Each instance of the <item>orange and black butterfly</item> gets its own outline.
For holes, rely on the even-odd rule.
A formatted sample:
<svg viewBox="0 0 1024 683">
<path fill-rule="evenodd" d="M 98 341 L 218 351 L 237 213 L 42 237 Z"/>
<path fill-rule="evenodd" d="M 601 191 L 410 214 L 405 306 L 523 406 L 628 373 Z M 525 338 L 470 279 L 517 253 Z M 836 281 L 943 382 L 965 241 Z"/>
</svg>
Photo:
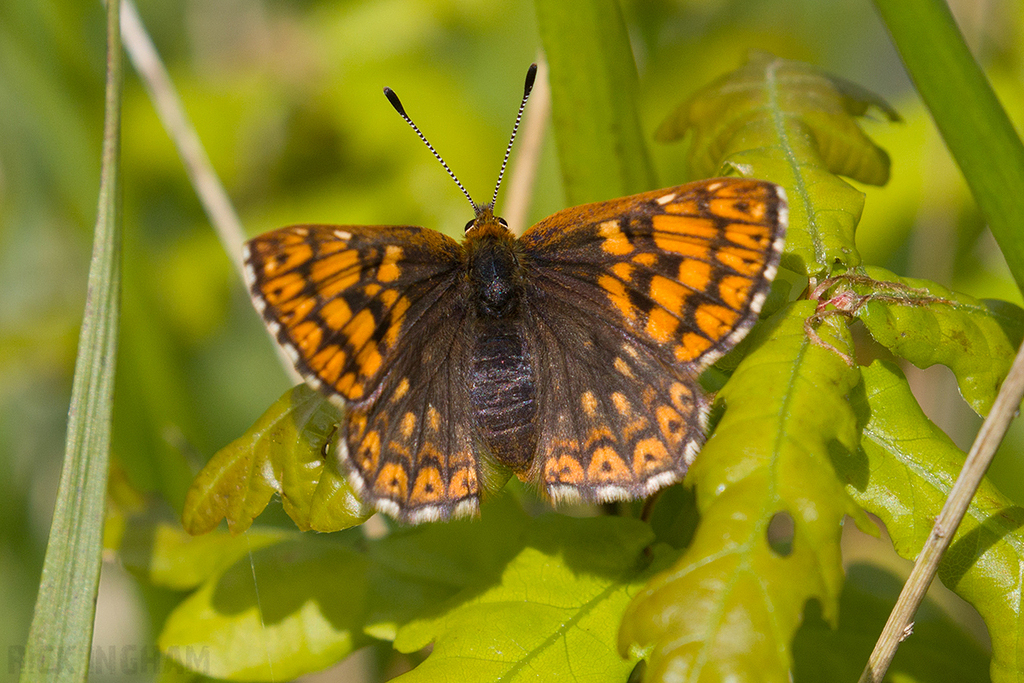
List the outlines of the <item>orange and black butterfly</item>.
<svg viewBox="0 0 1024 683">
<path fill-rule="evenodd" d="M 708 402 L 697 383 L 700 372 L 735 345 L 755 322 L 777 268 L 788 218 L 783 189 L 765 181 L 719 178 L 563 210 L 539 222 L 517 239 L 489 205 L 476 205 L 462 244 L 438 232 L 411 226 L 297 225 L 266 233 L 246 244 L 247 273 L 254 303 L 307 382 L 346 409 L 338 440 L 345 470 L 362 499 L 399 520 L 415 523 L 477 513 L 482 490 L 497 465 L 536 485 L 555 501 L 604 501 L 644 497 L 682 478 L 703 443 Z M 419 134 L 392 91 L 385 90 L 393 105 Z M 528 96 L 535 71 L 532 66 L 525 91 Z"/>
</svg>

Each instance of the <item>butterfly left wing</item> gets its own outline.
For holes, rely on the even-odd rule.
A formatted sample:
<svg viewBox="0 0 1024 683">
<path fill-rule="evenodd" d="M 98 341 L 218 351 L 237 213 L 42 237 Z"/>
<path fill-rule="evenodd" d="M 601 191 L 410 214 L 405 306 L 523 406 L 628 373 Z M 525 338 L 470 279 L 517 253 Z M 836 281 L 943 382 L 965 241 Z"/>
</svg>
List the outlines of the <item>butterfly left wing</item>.
<svg viewBox="0 0 1024 683">
<path fill-rule="evenodd" d="M 531 474 L 555 498 L 606 500 L 642 496 L 682 477 L 703 441 L 706 401 L 696 380 L 702 370 L 737 343 L 756 320 L 777 267 L 786 228 L 786 204 L 781 188 L 770 183 L 736 178 L 720 178 L 566 210 L 544 220 L 522 236 L 529 289 L 526 298 L 538 368 L 546 383 L 538 413 L 539 452 Z"/>
<path fill-rule="evenodd" d="M 435 231 L 409 226 L 296 225 L 265 233 L 245 245 L 246 273 L 254 303 L 304 379 L 340 405 L 365 400 L 372 396 L 395 355 L 411 341 L 407 333 L 452 285 L 462 252 L 459 243 Z"/>
<path fill-rule="evenodd" d="M 340 459 L 361 500 L 402 521 L 417 522 L 473 514 L 478 507 L 480 470 L 468 391 L 470 337 L 466 323 L 465 284 L 458 276 L 463 247 L 440 233 L 415 227 L 301 225 L 285 228 L 258 237 L 247 244 L 246 263 L 252 296 L 267 323 L 307 381 L 337 403 L 347 407 L 338 442 Z"/>
</svg>

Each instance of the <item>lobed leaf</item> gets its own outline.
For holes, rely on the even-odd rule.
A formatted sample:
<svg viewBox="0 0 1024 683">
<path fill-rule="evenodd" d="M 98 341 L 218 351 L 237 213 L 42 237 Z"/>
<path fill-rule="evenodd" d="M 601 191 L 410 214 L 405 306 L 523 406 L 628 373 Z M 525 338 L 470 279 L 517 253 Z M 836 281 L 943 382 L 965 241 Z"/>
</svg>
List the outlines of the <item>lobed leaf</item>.
<svg viewBox="0 0 1024 683">
<path fill-rule="evenodd" d="M 881 268 L 868 267 L 863 270 L 869 279 L 856 278 L 841 286 L 866 299 L 853 311 L 874 339 L 897 355 L 922 368 L 938 363 L 949 367 L 956 377 L 962 396 L 979 415 L 987 414 L 1011 365 L 1024 334 L 1024 310 L 1005 302 L 985 302 L 952 291 L 931 281 L 900 277 Z"/>
<path fill-rule="evenodd" d="M 865 509 L 883 519 L 899 555 L 912 560 L 922 548 L 963 463 L 965 454 L 924 415 L 898 367 L 879 360 L 862 370 L 863 389 L 854 396 L 854 407 L 867 418 L 859 448 L 835 456 L 836 470 L 847 480 L 847 491 Z M 939 568 L 939 578 L 948 587 L 973 605 L 984 619 L 992 639 L 991 679 L 996 683 L 1019 680 L 1024 666 L 1024 628 L 1020 596 L 1024 589 L 1024 508 L 1014 505 L 986 481 L 981 485 Z"/>
<path fill-rule="evenodd" d="M 647 681 L 790 681 L 791 639 L 801 621 L 806 601 L 817 598 L 827 619 L 834 621 L 843 575 L 839 545 L 842 518 L 849 514 L 866 528 L 868 520 L 838 480 L 827 455 L 836 442 L 854 449 L 859 440 L 858 422 L 846 398 L 858 381 L 858 373 L 835 350 L 851 355 L 853 345 L 845 326 L 822 325 L 819 336 L 834 349 L 810 343 L 803 323 L 814 311 L 814 302 L 802 301 L 781 310 L 762 327 L 752 349 L 718 396 L 726 406 L 722 419 L 687 476 L 695 485 L 701 521 L 692 540 L 677 563 L 645 587 L 627 609 L 619 636 L 620 652 L 652 646 Z M 795 522 L 791 550 L 779 552 L 769 544 L 768 530 L 773 518 L 782 512 Z"/>
<path fill-rule="evenodd" d="M 894 121 L 898 115 L 878 97 L 848 82 L 830 76 L 804 63 L 781 59 L 760 51 L 752 51 L 745 65 L 699 91 L 666 119 L 657 132 L 658 139 L 671 140 L 694 133 L 687 159 L 694 177 L 706 177 L 728 173 L 769 179 L 784 186 L 789 196 L 789 226 L 783 266 L 809 276 L 820 276 L 838 263 L 851 267 L 860 263 L 853 236 L 863 208 L 863 194 L 835 176 L 843 174 L 866 184 L 883 185 L 889 180 L 889 156 L 865 135 L 854 119 L 873 104 Z"/>
<path fill-rule="evenodd" d="M 415 652 L 433 643 L 431 655 L 415 669 L 396 680 L 404 682 L 449 680 L 470 681 L 497 681 L 558 680 L 584 682 L 626 681 L 638 658 L 622 659 L 616 649 L 616 631 L 622 614 L 632 596 L 652 574 L 642 556 L 644 548 L 654 540 L 649 527 L 636 519 L 609 517 L 576 519 L 550 514 L 533 521 L 525 539 L 525 547 L 509 562 L 497 583 L 489 588 L 470 586 L 452 600 L 448 608 L 435 615 L 414 620 L 399 630 L 394 646 L 401 652 Z M 673 551 L 662 545 L 654 565 L 664 565 L 662 558 Z"/>
<path fill-rule="evenodd" d="M 339 470 L 335 459 L 326 456 L 339 419 L 338 410 L 318 393 L 303 384 L 288 391 L 270 407 L 244 435 L 216 453 L 197 476 L 187 494 L 182 517 L 183 526 L 191 535 L 209 532 L 225 517 L 231 533 L 239 533 L 247 529 L 276 493 L 281 495 L 284 509 L 301 530 L 336 531 L 362 523 L 372 514 L 360 502 Z"/>
<path fill-rule="evenodd" d="M 253 551 L 214 572 L 169 615 L 158 641 L 162 653 L 189 668 L 188 653 L 204 653 L 202 674 L 232 680 L 277 681 L 326 668 L 373 639 L 392 639 L 402 626 L 418 616 L 441 613 L 452 598 L 471 585 L 483 588 L 500 577 L 503 567 L 524 548 L 524 534 L 530 523 L 522 510 L 505 497 L 486 504 L 482 518 L 404 528 L 376 541 L 363 541 L 360 535 L 347 533 L 325 536 L 304 535 Z M 191 555 L 197 562 L 209 566 L 228 556 L 236 548 L 218 549 L 208 545 Z M 271 540 L 272 532 L 260 532 L 256 537 Z"/>
<path fill-rule="evenodd" d="M 837 627 L 827 624 L 813 609 L 794 639 L 793 647 L 795 663 L 793 677 L 794 683 L 819 683 L 823 681 L 857 681 L 899 594 L 902 582 L 897 577 L 874 565 L 854 564 L 848 568 L 840 603 L 840 619 Z M 983 647 L 962 629 L 960 623 L 927 598 L 916 613 L 912 635 L 901 644 L 886 679 L 903 683 L 987 683 L 989 656 Z"/>
</svg>

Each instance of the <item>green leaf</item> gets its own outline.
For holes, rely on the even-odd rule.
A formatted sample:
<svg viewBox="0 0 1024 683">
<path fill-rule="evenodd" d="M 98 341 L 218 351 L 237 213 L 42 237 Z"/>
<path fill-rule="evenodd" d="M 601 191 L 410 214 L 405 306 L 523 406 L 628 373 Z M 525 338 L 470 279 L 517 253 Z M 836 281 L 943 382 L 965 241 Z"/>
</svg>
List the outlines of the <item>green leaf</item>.
<svg viewBox="0 0 1024 683">
<path fill-rule="evenodd" d="M 860 262 L 853 235 L 863 207 L 863 194 L 836 176 L 845 175 L 866 184 L 885 185 L 889 174 L 889 156 L 863 133 L 854 117 L 864 113 L 868 105 L 875 105 L 894 120 L 896 113 L 875 95 L 803 63 L 780 59 L 764 52 L 752 51 L 745 65 L 699 91 L 664 122 L 657 133 L 660 140 L 673 140 L 694 132 L 687 160 L 695 178 L 729 173 L 772 180 L 786 187 L 789 201 L 789 226 L 783 267 L 811 276 L 821 275 L 837 263 L 852 267 Z"/>
<path fill-rule="evenodd" d="M 262 511 L 276 492 L 281 495 L 284 509 L 301 530 L 336 531 L 362 523 L 372 514 L 360 502 L 338 469 L 336 458 L 327 456 L 329 444 L 340 419 L 337 409 L 318 393 L 303 384 L 291 389 L 275 402 L 245 434 L 215 454 L 196 478 L 186 497 L 182 519 L 185 529 L 192 534 L 207 533 L 226 517 L 231 533 L 243 532 Z"/>
<path fill-rule="evenodd" d="M 549 514 L 534 520 L 527 534 L 524 548 L 507 566 L 496 585 L 476 584 L 453 598 L 448 609 L 434 616 L 414 620 L 399 630 L 394 647 L 403 652 L 415 652 L 433 642 L 432 654 L 412 671 L 396 680 L 404 682 L 445 680 L 476 681 L 561 680 L 579 682 L 626 681 L 637 660 L 623 660 L 616 651 L 615 636 L 620 617 L 630 599 L 651 573 L 644 570 L 643 549 L 654 540 L 649 527 L 635 519 L 608 517 L 577 519 Z"/>
<path fill-rule="evenodd" d="M 616 0 L 578 0 L 570 3 L 559 0 L 535 0 L 538 26 L 548 63 L 552 102 L 552 121 L 557 143 L 566 198 L 572 205 L 608 199 L 654 189 L 658 185 L 646 148 L 644 136 L 636 109 L 637 73 L 620 5 Z"/>
<path fill-rule="evenodd" d="M 794 639 L 793 647 L 795 663 L 793 677 L 794 683 L 819 683 L 823 681 L 857 681 L 900 591 L 901 582 L 894 576 L 872 565 L 855 564 L 848 568 L 840 603 L 840 617 L 837 629 L 832 627 L 813 609 Z M 953 683 L 987 683 L 989 657 L 983 648 L 961 629 L 960 625 L 927 598 L 915 616 L 912 636 L 902 643 L 889 670 L 888 681 L 935 683 L 946 681 Z"/>
<path fill-rule="evenodd" d="M 959 166 L 1002 252 L 1019 288 L 1024 289 L 1024 243 L 1020 228 L 1024 223 L 1024 146 L 981 68 L 974 59 L 945 0 L 874 0 L 912 78 L 952 155 Z"/>
<path fill-rule="evenodd" d="M 308 535 L 295 541 L 278 544 L 258 551 L 227 569 L 179 604 L 165 622 L 158 643 L 162 652 L 187 667 L 186 655 L 202 651 L 207 654 L 204 675 L 232 680 L 287 680 L 309 672 L 327 668 L 358 647 L 370 643 L 370 638 L 361 632 L 371 595 L 365 590 L 371 565 L 364 555 L 349 547 Z"/>
<path fill-rule="evenodd" d="M 987 414 L 1011 365 L 1024 333 L 1024 310 L 1005 302 L 985 302 L 955 292 L 928 280 L 900 277 L 881 268 L 869 267 L 863 270 L 869 279 L 840 280 L 840 287 L 832 298 L 841 298 L 844 290 L 857 294 L 858 304 L 852 312 L 861 320 L 872 337 L 895 354 L 923 369 L 937 363 L 948 366 L 955 376 L 964 399 L 980 415 Z"/>
<path fill-rule="evenodd" d="M 196 591 L 177 606 L 167 620 L 158 641 L 162 652 L 187 667 L 197 652 L 205 653 L 203 674 L 233 680 L 283 680 L 328 667 L 372 639 L 392 639 L 402 626 L 417 616 L 437 612 L 469 585 L 478 586 L 497 581 L 504 567 L 524 546 L 524 534 L 530 523 L 521 509 L 506 497 L 485 504 L 481 518 L 399 529 L 382 539 L 368 542 L 350 532 L 329 536 L 304 536 L 257 550 L 258 543 L 273 542 L 273 532 L 258 532 L 251 552 L 226 567 L 223 560 L 239 549 L 238 544 L 219 549 L 209 545 L 188 549 L 177 561 L 189 555 L 202 567 L 219 566 Z"/>
<path fill-rule="evenodd" d="M 847 401 L 859 375 L 836 351 L 852 355 L 852 342 L 845 326 L 821 325 L 818 333 L 830 349 L 811 342 L 805 333 L 805 321 L 814 311 L 814 302 L 802 301 L 782 310 L 755 333 L 754 350 L 744 359 L 718 397 L 725 405 L 725 414 L 687 476 L 694 483 L 701 520 L 691 543 L 672 569 L 656 577 L 636 598 L 625 615 L 620 633 L 620 651 L 652 645 L 647 681 L 789 681 L 791 639 L 800 623 L 806 601 L 817 598 L 827 619 L 834 620 L 843 575 L 839 545 L 842 518 L 851 514 L 866 529 L 869 525 L 865 515 L 844 490 L 830 463 L 829 452 L 836 442 L 854 449 L 859 439 L 857 420 Z M 791 551 L 777 552 L 768 542 L 768 527 L 778 512 L 788 514 L 795 523 Z"/>
<path fill-rule="evenodd" d="M 117 554 L 127 569 L 153 585 L 178 591 L 193 589 L 255 550 L 292 538 L 296 533 L 270 528 L 249 529 L 243 535 L 233 536 L 220 531 L 197 537 L 186 534 L 179 525 L 166 522 L 135 518 L 127 526 Z"/>
<path fill-rule="evenodd" d="M 119 3 L 112 2 L 107 5 L 107 69 L 103 153 L 98 207 L 85 308 L 79 340 L 66 435 L 64 459 L 37 598 L 21 669 L 21 681 L 42 680 L 83 681 L 87 679 L 100 572 L 104 513 L 110 450 L 110 433 L 120 300 L 121 263 L 121 197 L 119 173 L 120 155 L 122 80 L 122 57 L 119 27 Z"/>
<path fill-rule="evenodd" d="M 862 370 L 863 393 L 854 396 L 855 409 L 867 416 L 860 448 L 835 457 L 836 470 L 846 479 L 848 492 L 860 505 L 884 521 L 899 555 L 912 560 L 921 549 L 966 457 L 922 412 L 901 372 L 893 364 L 877 361 Z M 973 605 L 984 619 L 992 639 L 992 681 L 1018 681 L 1024 662 L 1024 622 L 1018 597 L 1024 586 L 1024 510 L 1004 497 L 986 479 L 980 487 L 938 570 L 943 583 Z"/>
</svg>

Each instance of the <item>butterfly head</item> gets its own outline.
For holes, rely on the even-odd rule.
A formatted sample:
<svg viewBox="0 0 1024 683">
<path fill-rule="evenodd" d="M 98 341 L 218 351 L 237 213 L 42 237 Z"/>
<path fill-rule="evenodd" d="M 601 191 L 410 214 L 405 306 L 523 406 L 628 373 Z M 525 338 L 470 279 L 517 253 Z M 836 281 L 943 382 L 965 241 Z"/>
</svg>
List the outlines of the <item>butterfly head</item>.
<svg viewBox="0 0 1024 683">
<path fill-rule="evenodd" d="M 494 215 L 492 204 L 480 206 L 474 205 L 475 217 L 466 223 L 464 230 L 465 236 L 482 236 L 486 234 L 502 235 L 511 234 L 507 223 L 504 218 Z"/>
</svg>

